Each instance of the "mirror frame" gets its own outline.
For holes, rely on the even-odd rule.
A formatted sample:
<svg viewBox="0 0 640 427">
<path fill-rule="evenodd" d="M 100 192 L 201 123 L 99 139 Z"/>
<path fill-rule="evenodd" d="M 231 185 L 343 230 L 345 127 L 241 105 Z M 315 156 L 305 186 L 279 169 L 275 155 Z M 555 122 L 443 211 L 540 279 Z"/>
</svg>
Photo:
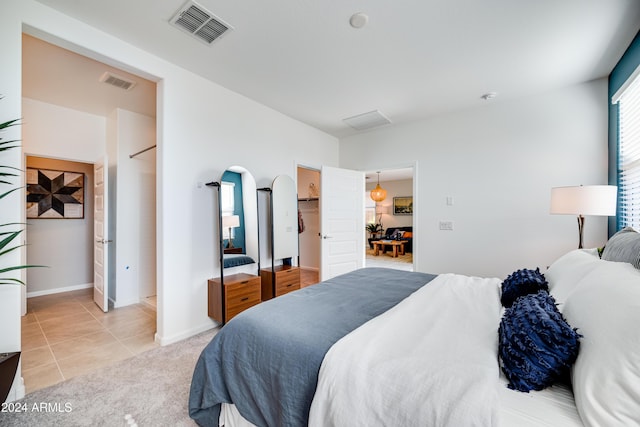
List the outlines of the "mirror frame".
<svg viewBox="0 0 640 427">
<path fill-rule="evenodd" d="M 278 175 L 272 182 L 271 207 L 272 259 L 281 259 L 296 258 L 296 266 L 298 263 L 299 249 L 298 226 L 298 211 L 297 190 L 295 181 L 289 175 Z"/>
<path fill-rule="evenodd" d="M 256 266 L 254 274 L 259 276 L 260 272 L 260 248 L 258 211 L 257 188 L 255 179 L 249 170 L 241 166 L 235 165 L 226 168 L 222 173 L 218 185 L 218 216 L 219 250 L 220 276 L 223 282 L 225 269 L 224 264 L 224 244 L 222 218 L 222 187 L 223 177 L 226 172 L 234 172 L 241 175 L 242 189 L 243 211 L 244 215 L 243 222 L 245 226 L 245 242 L 244 253 L 254 259 Z"/>
</svg>

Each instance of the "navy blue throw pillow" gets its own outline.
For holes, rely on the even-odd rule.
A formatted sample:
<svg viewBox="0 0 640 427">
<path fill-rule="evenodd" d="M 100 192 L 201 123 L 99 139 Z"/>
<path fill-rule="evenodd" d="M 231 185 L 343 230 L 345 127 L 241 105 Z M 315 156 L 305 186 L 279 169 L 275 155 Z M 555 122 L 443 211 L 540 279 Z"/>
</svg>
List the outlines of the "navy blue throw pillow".
<svg viewBox="0 0 640 427">
<path fill-rule="evenodd" d="M 502 363 L 502 369 L 509 381 L 508 388 L 520 391 L 541 390 L 564 378 L 571 366 L 578 356 L 580 335 L 566 321 L 557 309 L 555 301 L 545 290 L 518 298 L 510 308 L 506 309 L 499 327 L 499 353 Z"/>
<path fill-rule="evenodd" d="M 510 307 L 517 298 L 521 296 L 536 293 L 540 290 L 548 291 L 549 289 L 548 284 L 543 274 L 542 275 L 537 267 L 536 270 L 524 269 L 518 270 L 514 272 L 505 279 L 502 284 L 502 289 L 501 302 L 504 307 Z"/>
</svg>

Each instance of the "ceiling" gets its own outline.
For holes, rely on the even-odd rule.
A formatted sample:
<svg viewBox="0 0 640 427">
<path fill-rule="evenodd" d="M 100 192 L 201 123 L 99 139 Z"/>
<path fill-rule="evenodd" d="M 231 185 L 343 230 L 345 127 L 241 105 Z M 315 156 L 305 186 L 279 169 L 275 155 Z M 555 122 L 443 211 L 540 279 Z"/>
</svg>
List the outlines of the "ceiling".
<svg viewBox="0 0 640 427">
<path fill-rule="evenodd" d="M 395 124 L 419 120 L 433 115 L 483 106 L 482 94 L 497 92 L 496 102 L 542 92 L 607 76 L 640 28 L 640 2 L 636 0 L 439 0 L 321 0 L 241 0 L 237 1 L 199 0 L 200 5 L 234 27 L 210 46 L 171 26 L 168 22 L 185 0 L 37 0 L 42 3 L 261 103 L 337 137 L 344 137 L 358 132 L 342 122 L 345 118 L 378 109 Z M 362 29 L 349 26 L 349 17 L 356 12 L 367 13 L 369 21 Z"/>
</svg>

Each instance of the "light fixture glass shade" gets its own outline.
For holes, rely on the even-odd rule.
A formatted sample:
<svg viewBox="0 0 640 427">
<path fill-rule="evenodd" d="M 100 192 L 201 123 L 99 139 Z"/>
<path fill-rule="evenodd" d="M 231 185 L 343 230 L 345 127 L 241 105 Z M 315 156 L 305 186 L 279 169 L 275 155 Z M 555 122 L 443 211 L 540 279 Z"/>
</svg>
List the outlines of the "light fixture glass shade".
<svg viewBox="0 0 640 427">
<path fill-rule="evenodd" d="M 589 186 L 556 187 L 551 189 L 551 195 L 550 214 L 563 214 L 603 216 L 612 216 L 616 214 L 617 187 L 608 185 L 593 185 Z"/>
<path fill-rule="evenodd" d="M 380 172 L 377 172 L 378 178 L 376 187 L 370 193 L 370 198 L 376 202 L 380 202 L 382 201 L 386 198 L 387 192 L 387 191 L 382 188 L 379 183 L 379 180 Z"/>
<path fill-rule="evenodd" d="M 382 188 L 381 188 L 379 184 L 377 184 L 376 188 L 371 191 L 370 195 L 371 199 L 377 202 L 380 202 L 386 199 L 387 191 Z"/>
<path fill-rule="evenodd" d="M 223 227 L 228 228 L 232 228 L 239 227 L 240 223 L 238 215 L 224 215 L 226 216 L 222 216 L 222 223 Z"/>
</svg>

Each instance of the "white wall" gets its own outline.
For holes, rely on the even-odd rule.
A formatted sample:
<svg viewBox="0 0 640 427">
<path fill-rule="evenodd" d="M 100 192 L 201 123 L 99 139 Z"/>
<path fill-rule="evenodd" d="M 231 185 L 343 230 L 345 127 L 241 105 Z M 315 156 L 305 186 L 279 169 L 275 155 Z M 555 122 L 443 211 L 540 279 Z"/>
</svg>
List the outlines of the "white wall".
<svg viewBox="0 0 640 427">
<path fill-rule="evenodd" d="M 110 285 L 115 287 L 113 306 L 118 307 L 139 302 L 141 294 L 155 295 L 156 279 L 156 211 L 155 184 L 156 156 L 155 148 L 130 159 L 130 155 L 156 144 L 155 125 L 155 118 L 120 109 L 114 112 L 110 121 L 116 128 L 114 132 L 116 136 L 115 140 L 110 142 L 117 146 L 111 151 L 115 153 L 115 204 L 117 209 L 111 210 L 112 218 L 116 224 L 115 233 L 109 236 L 115 249 L 114 267 Z"/>
<path fill-rule="evenodd" d="M 561 89 L 539 96 L 516 100 L 490 103 L 478 109 L 444 115 L 420 122 L 381 129 L 342 139 L 340 143 L 340 167 L 364 170 L 401 167 L 406 164 L 394 164 L 395 159 L 416 159 L 416 191 L 414 195 L 415 237 L 414 257 L 417 271 L 437 273 L 454 272 L 474 275 L 504 277 L 516 269 L 539 267 L 543 269 L 562 254 L 577 247 L 577 226 L 575 217 L 549 215 L 550 188 L 556 186 L 607 183 L 607 79 Z M 606 218 L 587 217 L 585 231 L 585 247 L 603 245 L 607 240 Z M 439 231 L 438 220 L 454 221 L 454 231 Z M 446 196 L 454 196 L 454 206 L 446 206 Z"/>
<path fill-rule="evenodd" d="M 0 94 L 3 98 L 0 102 L 0 122 L 21 118 L 21 82 L 20 61 L 21 55 L 20 8 L 11 8 L 4 5 L 0 14 L 0 39 L 3 45 L 2 57 L 3 65 L 0 69 Z M 15 352 L 21 349 L 20 327 L 21 323 L 21 295 L 26 290 L 20 285 L 0 285 L 0 352 Z M 22 222 L 24 211 L 23 203 L 25 191 L 17 191 L 0 200 L 0 224 Z M 11 150 L 0 153 L 0 164 L 19 168 L 23 167 L 23 157 L 20 150 Z M 14 251 L 0 257 L 0 268 L 19 265 L 25 257 L 24 252 Z M 21 129 L 18 125 L 3 131 L 1 136 L 3 141 L 21 139 Z M 14 382 L 7 400 L 13 400 L 24 394 L 24 384 L 19 380 Z M 17 278 L 23 277 L 20 270 L 16 270 L 12 275 L 8 273 L 2 276 Z M 16 378 L 21 379 L 19 367 Z M 3 190 L 8 188 L 2 185 Z"/>
<path fill-rule="evenodd" d="M 105 143 L 106 121 L 105 117 L 91 114 L 23 97 L 22 115 L 23 119 L 22 134 L 23 149 L 26 154 L 36 156 L 62 159 L 90 163 L 94 163 L 104 152 Z"/>
<path fill-rule="evenodd" d="M 207 315 L 207 279 L 215 276 L 219 270 L 217 251 L 217 233 L 214 229 L 214 189 L 197 185 L 218 179 L 227 167 L 234 164 L 244 166 L 256 177 L 258 187 L 269 186 L 275 176 L 282 174 L 296 175 L 295 163 L 338 165 L 338 143 L 337 139 L 199 77 L 163 60 L 31 0 L 9 0 L 4 2 L 0 22 L 0 37 L 4 44 L 0 92 L 7 87 L 11 89 L 1 112 L 20 114 L 21 33 L 23 26 L 32 34 L 94 58 L 158 82 L 157 151 L 158 207 L 157 211 L 158 277 L 158 339 L 162 344 L 173 342 L 211 327 L 214 323 Z M 0 320 L 11 318 L 12 339 L 0 338 L 4 342 L 19 343 L 19 317 L 1 314 Z M 4 215 L 15 221 L 20 221 L 21 213 L 17 198 L 13 210 Z M 13 163 L 20 165 L 19 152 Z"/>
</svg>

